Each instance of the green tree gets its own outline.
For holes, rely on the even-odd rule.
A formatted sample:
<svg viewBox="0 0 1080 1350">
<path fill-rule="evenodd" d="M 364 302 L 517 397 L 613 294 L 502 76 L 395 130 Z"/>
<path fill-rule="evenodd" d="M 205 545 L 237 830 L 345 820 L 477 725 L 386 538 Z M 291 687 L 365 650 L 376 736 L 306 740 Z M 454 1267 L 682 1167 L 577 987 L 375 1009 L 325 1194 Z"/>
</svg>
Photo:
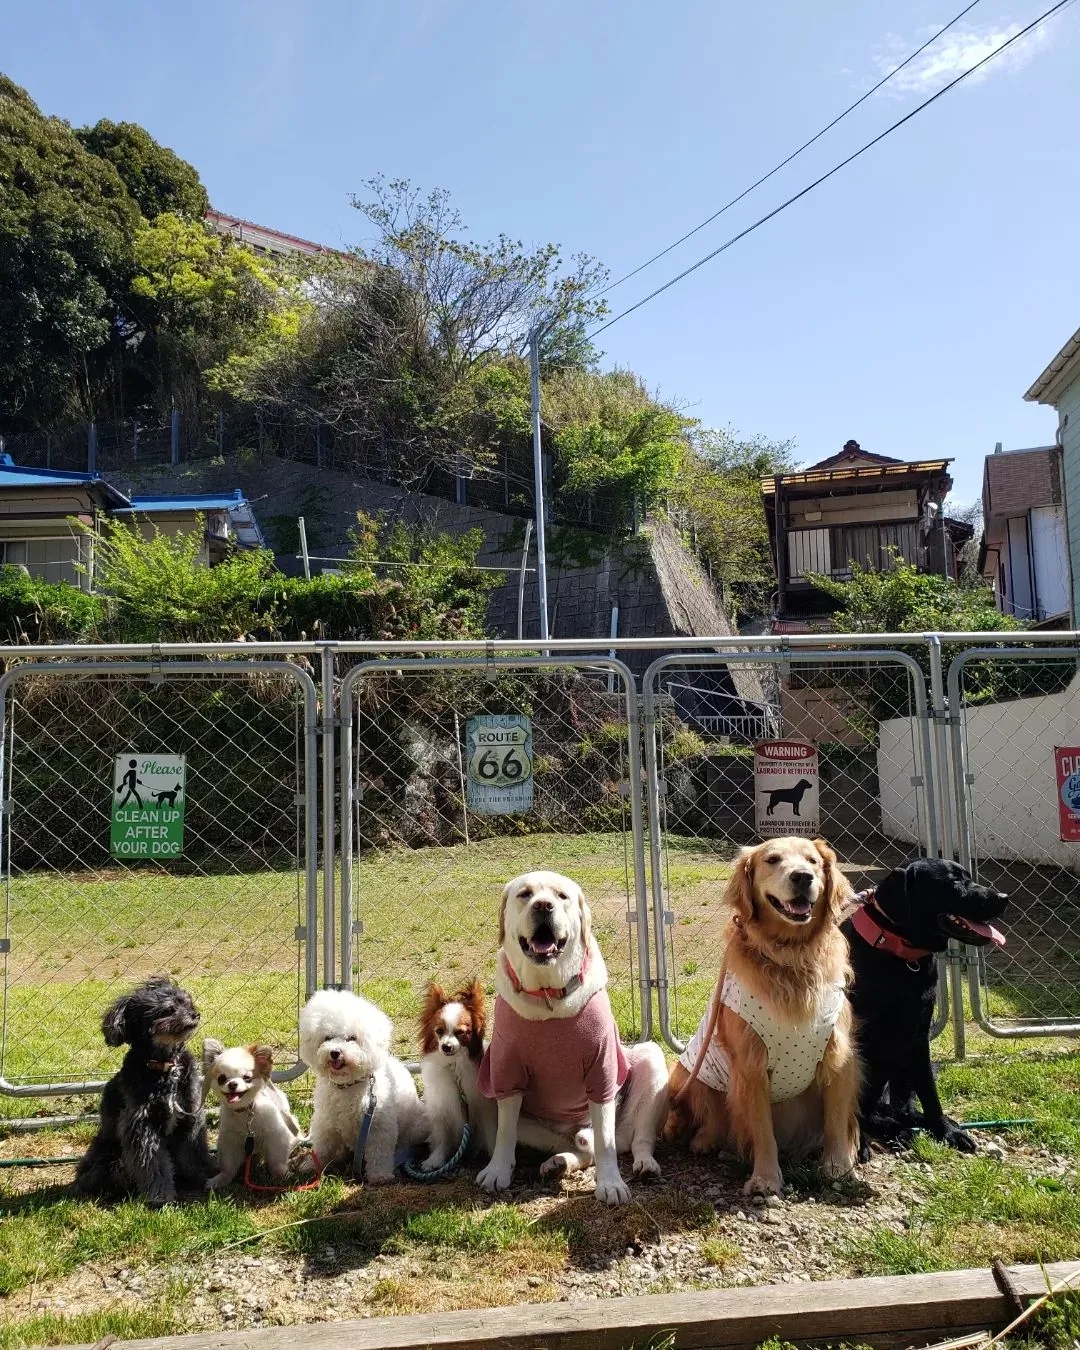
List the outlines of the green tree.
<svg viewBox="0 0 1080 1350">
<path fill-rule="evenodd" d="M 170 149 L 161 145 L 140 125 L 128 122 L 116 123 L 102 118 L 94 126 L 77 129 L 74 134 L 90 153 L 109 162 L 114 166 L 143 217 L 152 222 L 161 214 L 168 213 L 192 220 L 202 219 L 209 208 L 209 198 L 196 169 Z"/>
<path fill-rule="evenodd" d="M 773 442 L 761 437 L 741 440 L 732 430 L 696 430 L 668 496 L 678 519 L 692 531 L 698 549 L 708 563 L 712 577 L 728 591 L 743 616 L 765 613 L 775 582 L 775 570 L 762 500 L 761 480 L 776 473 L 789 472 L 794 466 L 791 442 Z"/>
<path fill-rule="evenodd" d="M 0 410 L 9 428 L 49 425 L 61 420 L 95 415 L 113 339 L 118 303 L 133 271 L 133 241 L 139 213 L 113 164 L 87 151 L 64 121 L 44 116 L 24 90 L 0 74 L 0 291 L 4 311 L 0 325 Z"/>
<path fill-rule="evenodd" d="M 563 485 L 571 491 L 601 495 L 607 503 L 618 503 L 626 510 L 637 497 L 647 508 L 672 489 L 687 448 L 687 432 L 693 423 L 675 409 L 650 395 L 642 379 L 630 371 L 617 369 L 602 374 L 578 367 L 553 372 L 543 386 L 542 408 L 554 438 L 557 471 Z"/>
<path fill-rule="evenodd" d="M 311 303 L 303 298 L 297 278 L 284 266 L 210 229 L 201 220 L 189 221 L 168 213 L 140 224 L 135 237 L 136 271 L 130 286 L 127 307 L 130 323 L 139 335 L 138 358 L 160 410 L 172 403 L 186 411 L 196 411 L 206 387 L 230 390 L 243 385 L 246 367 L 263 363 L 271 354 L 296 340 L 303 314 Z"/>
</svg>

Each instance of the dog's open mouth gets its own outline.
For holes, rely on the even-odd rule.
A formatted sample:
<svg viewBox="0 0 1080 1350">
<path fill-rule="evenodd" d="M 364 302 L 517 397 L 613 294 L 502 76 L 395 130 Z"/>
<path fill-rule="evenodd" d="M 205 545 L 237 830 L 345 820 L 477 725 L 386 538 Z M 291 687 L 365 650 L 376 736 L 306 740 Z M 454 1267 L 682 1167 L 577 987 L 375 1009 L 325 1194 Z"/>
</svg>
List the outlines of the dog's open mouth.
<svg viewBox="0 0 1080 1350">
<path fill-rule="evenodd" d="M 238 1091 L 239 1092 L 226 1093 L 226 1100 L 228 1104 L 232 1105 L 241 1101 L 245 1094 Z"/>
<path fill-rule="evenodd" d="M 795 923 L 807 923 L 811 917 L 814 905 L 808 896 L 797 896 L 790 899 L 782 899 L 766 891 L 767 897 L 772 905 L 783 917 Z"/>
<path fill-rule="evenodd" d="M 567 937 L 557 938 L 548 923 L 539 923 L 530 937 L 519 937 L 519 944 L 522 951 L 529 959 L 539 964 L 548 964 L 555 961 L 566 945 Z"/>
<path fill-rule="evenodd" d="M 1006 941 L 1005 936 L 991 924 L 978 922 L 953 913 L 938 915 L 939 928 L 949 937 L 966 944 L 979 947 L 987 945 L 1004 946 Z"/>
</svg>

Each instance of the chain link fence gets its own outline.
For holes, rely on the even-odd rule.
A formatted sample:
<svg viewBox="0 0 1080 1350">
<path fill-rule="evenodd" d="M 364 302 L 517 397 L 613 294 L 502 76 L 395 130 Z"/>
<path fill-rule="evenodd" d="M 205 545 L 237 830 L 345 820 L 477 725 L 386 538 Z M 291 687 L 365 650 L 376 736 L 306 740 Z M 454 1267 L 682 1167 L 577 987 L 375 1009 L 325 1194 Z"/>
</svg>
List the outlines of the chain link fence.
<svg viewBox="0 0 1080 1350">
<path fill-rule="evenodd" d="M 9 649 L 0 691 L 3 1018 L 0 1036 L 0 1098 L 91 1091 L 116 1063 L 99 1036 L 103 1007 L 134 980 L 164 969 L 195 993 L 206 1033 L 227 1041 L 271 1040 L 287 1073 L 303 1071 L 296 1059 L 296 1008 L 321 983 L 355 988 L 381 1004 L 396 1022 L 399 1051 L 412 1059 L 419 997 L 429 977 L 451 989 L 476 977 L 492 988 L 500 888 L 513 875 L 539 868 L 563 871 L 583 885 L 610 971 L 612 1004 L 626 1039 L 656 1035 L 677 1048 L 699 1020 L 722 957 L 723 889 L 740 846 L 797 824 L 792 793 L 763 791 L 754 774 L 755 744 L 786 741 L 812 745 L 816 794 L 799 793 L 857 890 L 918 853 L 954 856 L 1012 896 L 1005 949 L 968 954 L 972 1014 L 993 1035 L 1080 1033 L 1080 724 L 1079 649 L 1072 645 L 975 647 L 906 637 L 890 648 L 832 634 L 824 641 L 671 651 L 678 639 L 655 644 L 640 682 L 620 660 L 560 641 L 547 657 L 506 644 L 433 644 L 422 656 L 391 644 L 305 644 L 293 658 L 269 644 L 218 645 L 214 660 L 192 650 L 57 648 L 53 658 Z M 118 756 L 186 756 L 182 851 L 173 856 L 128 856 L 111 848 Z M 940 998 L 937 1032 L 951 1013 L 959 1051 L 965 1020 L 957 950 L 950 998 Z M 318 692 L 308 657 L 322 663 Z"/>
<path fill-rule="evenodd" d="M 765 831 L 803 833 L 809 828 L 830 842 L 856 891 L 870 886 L 913 853 L 911 844 L 896 837 L 894 821 L 883 809 L 883 784 L 889 784 L 896 805 L 916 823 L 916 846 L 932 852 L 937 837 L 931 798 L 925 788 L 929 758 L 925 686 L 919 665 L 903 652 L 837 652 L 827 654 L 770 652 L 660 657 L 644 676 L 650 818 L 650 857 L 658 970 L 661 984 L 660 1025 L 670 1046 L 681 1049 L 703 1014 L 723 957 L 722 934 L 729 915 L 720 900 L 739 849 L 760 839 Z M 814 745 L 817 757 L 786 779 L 795 791 L 765 792 L 755 777 L 755 743 L 765 739 Z M 911 720 L 906 757 L 882 751 L 877 730 L 882 721 L 899 713 Z M 716 712 L 727 699 L 728 715 Z"/>
<path fill-rule="evenodd" d="M 1 679 L 3 763 L 3 1032 L 0 1041 L 0 1083 L 8 1093 L 33 1095 L 86 1090 L 114 1068 L 115 1055 L 104 1046 L 100 1031 L 101 1012 L 120 990 L 152 974 L 166 972 L 192 991 L 208 1032 L 230 1043 L 268 1039 L 279 1049 L 280 1067 L 296 1066 L 298 1004 L 317 981 L 313 955 L 317 870 L 314 848 L 315 688 L 306 672 L 284 662 L 18 664 Z M 160 760 L 169 771 L 156 794 L 149 774 Z"/>
<path fill-rule="evenodd" d="M 1006 945 L 970 952 L 970 995 L 974 1017 L 991 1035 L 1008 1036 L 1080 1034 L 1080 877 L 1078 873 L 1080 790 L 1080 649 L 972 650 L 959 654 L 949 670 L 949 706 L 953 710 L 952 769 L 956 793 L 960 859 L 983 881 L 1011 894 Z"/>
<path fill-rule="evenodd" d="M 611 1003 L 625 1040 L 649 1036 L 648 917 L 641 838 L 641 788 L 636 691 L 630 670 L 615 660 L 517 658 L 441 659 L 361 663 L 348 673 L 342 685 L 343 856 L 342 979 L 386 1008 L 398 1028 L 401 1053 L 415 1055 L 415 1016 L 426 979 L 438 979 L 449 991 L 477 977 L 491 989 L 498 949 L 498 914 L 501 888 L 515 875 L 539 869 L 563 872 L 581 885 L 591 906 L 593 927 L 609 967 Z"/>
</svg>

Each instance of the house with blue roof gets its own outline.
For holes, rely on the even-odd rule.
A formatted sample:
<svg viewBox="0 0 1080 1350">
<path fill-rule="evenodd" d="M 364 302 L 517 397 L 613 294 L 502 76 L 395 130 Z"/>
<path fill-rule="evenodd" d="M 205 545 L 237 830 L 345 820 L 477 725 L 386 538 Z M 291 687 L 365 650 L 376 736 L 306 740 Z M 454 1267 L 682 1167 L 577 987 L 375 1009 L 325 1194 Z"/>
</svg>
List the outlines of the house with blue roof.
<svg viewBox="0 0 1080 1350">
<path fill-rule="evenodd" d="M 210 494 L 124 495 L 98 474 L 18 466 L 5 454 L 0 456 L 0 565 L 24 566 L 31 576 L 52 582 L 64 581 L 88 590 L 93 569 L 94 537 L 103 519 L 125 520 L 147 537 L 157 531 L 173 535 L 199 530 L 203 536 L 201 559 L 206 566 L 215 566 L 236 549 L 262 547 L 266 543 L 251 505 L 239 489 L 231 495 Z"/>
</svg>

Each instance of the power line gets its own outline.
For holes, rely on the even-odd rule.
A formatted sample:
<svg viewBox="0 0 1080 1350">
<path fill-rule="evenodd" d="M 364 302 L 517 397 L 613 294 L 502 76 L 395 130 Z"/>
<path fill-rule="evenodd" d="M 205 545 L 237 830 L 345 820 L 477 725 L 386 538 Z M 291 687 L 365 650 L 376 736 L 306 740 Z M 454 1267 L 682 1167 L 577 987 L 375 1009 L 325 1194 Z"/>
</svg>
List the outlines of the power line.
<svg viewBox="0 0 1080 1350">
<path fill-rule="evenodd" d="M 1053 6 L 967 70 L 962 73 L 903 117 L 791 197 L 637 302 L 586 335 L 591 340 L 622 319 L 639 309 L 798 201 L 909 121 L 1047 19 L 1074 2 L 1074 0 L 1058 0 Z"/>
<path fill-rule="evenodd" d="M 854 111 L 957 23 L 978 4 L 980 0 L 972 0 L 966 7 L 842 112 L 773 168 L 688 232 L 635 268 L 597 292 L 597 296 L 604 295 L 650 266 L 714 221 L 781 170 Z"/>
</svg>

